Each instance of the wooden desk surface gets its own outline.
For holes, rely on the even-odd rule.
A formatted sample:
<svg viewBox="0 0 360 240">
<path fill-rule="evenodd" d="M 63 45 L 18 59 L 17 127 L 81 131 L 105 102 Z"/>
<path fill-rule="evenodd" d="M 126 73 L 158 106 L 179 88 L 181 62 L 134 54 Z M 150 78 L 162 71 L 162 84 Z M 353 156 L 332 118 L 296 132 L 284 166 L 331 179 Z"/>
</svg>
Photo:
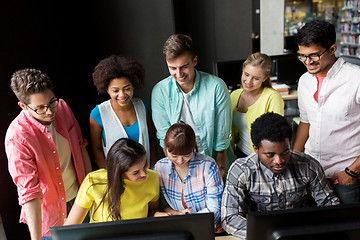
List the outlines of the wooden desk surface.
<svg viewBox="0 0 360 240">
<path fill-rule="evenodd" d="M 215 237 L 215 240 L 242 240 L 242 238 L 240 238 L 230 235 L 226 235 L 228 236 L 219 236 Z"/>
<path fill-rule="evenodd" d="M 298 98 L 298 94 L 297 90 L 291 90 L 289 94 L 287 95 L 282 95 L 283 100 L 293 100 Z"/>
</svg>

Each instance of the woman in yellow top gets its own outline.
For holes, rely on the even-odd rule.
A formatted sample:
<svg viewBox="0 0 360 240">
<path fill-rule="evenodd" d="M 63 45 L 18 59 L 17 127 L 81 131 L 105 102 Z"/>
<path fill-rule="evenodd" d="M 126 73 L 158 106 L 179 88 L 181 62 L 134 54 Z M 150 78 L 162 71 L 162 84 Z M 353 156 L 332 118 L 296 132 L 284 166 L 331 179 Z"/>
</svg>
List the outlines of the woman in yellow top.
<svg viewBox="0 0 360 240">
<path fill-rule="evenodd" d="M 90 218 L 90 222 L 97 222 L 112 221 L 124 219 L 144 218 L 150 216 L 170 215 L 158 212 L 159 206 L 159 194 L 160 188 L 158 175 L 155 171 L 148 169 L 148 164 L 144 147 L 139 143 L 131 139 L 125 138 L 121 138 L 115 142 L 108 152 L 106 164 L 106 169 L 100 169 L 88 174 L 80 187 L 74 204 L 64 225 L 78 224 L 82 223 L 91 206 L 93 206 L 92 214 Z"/>
<path fill-rule="evenodd" d="M 241 88 L 236 90 L 231 93 L 231 98 L 233 118 L 232 131 L 232 141 L 227 153 L 226 172 L 235 159 L 240 157 L 244 157 L 250 154 L 254 151 L 250 137 L 250 132 L 251 124 L 261 115 L 268 112 L 273 112 L 284 116 L 284 103 L 281 95 L 277 91 L 272 88 L 270 79 L 271 65 L 271 58 L 265 54 L 259 53 L 252 53 L 246 60 L 243 65 L 241 80 Z"/>
</svg>

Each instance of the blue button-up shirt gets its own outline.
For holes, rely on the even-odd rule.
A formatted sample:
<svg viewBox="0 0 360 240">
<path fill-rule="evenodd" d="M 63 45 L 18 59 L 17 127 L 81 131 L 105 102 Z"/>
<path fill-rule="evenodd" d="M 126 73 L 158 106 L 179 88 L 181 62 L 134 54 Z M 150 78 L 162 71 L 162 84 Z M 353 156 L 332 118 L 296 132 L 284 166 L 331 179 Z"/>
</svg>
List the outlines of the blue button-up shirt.
<svg viewBox="0 0 360 240">
<path fill-rule="evenodd" d="M 232 118 L 230 96 L 226 84 L 220 78 L 200 71 L 195 70 L 196 74 L 194 88 L 189 94 L 189 100 L 190 108 L 194 122 L 198 130 L 202 146 L 206 155 L 215 157 L 215 152 L 222 151 L 228 148 L 230 141 L 230 134 Z M 152 107 L 152 118 L 157 131 L 157 136 L 160 141 L 160 145 L 164 148 L 164 140 L 167 130 L 172 124 L 177 123 L 180 119 L 183 102 L 183 96 L 182 91 L 173 77 L 169 76 L 155 85 L 152 91 L 152 97 L 151 101 Z"/>
<path fill-rule="evenodd" d="M 182 203 L 182 194 L 184 194 L 184 198 L 187 206 L 192 212 L 196 213 L 213 212 L 215 225 L 220 222 L 220 211 L 223 188 L 223 183 L 215 160 L 207 156 L 200 154 L 194 154 L 190 161 L 188 171 L 186 177 L 182 180 L 181 180 L 172 163 L 167 157 L 160 160 L 155 165 L 154 169 L 159 175 L 161 190 L 161 204 L 163 208 L 168 204 L 171 208 L 177 211 L 181 211 L 185 208 Z"/>
</svg>

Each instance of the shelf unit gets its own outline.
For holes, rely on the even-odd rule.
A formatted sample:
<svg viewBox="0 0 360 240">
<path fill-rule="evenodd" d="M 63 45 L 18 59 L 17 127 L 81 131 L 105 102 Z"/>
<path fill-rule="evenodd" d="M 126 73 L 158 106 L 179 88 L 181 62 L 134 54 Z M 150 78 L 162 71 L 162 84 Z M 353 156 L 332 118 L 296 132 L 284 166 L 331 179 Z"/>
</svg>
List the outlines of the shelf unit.
<svg viewBox="0 0 360 240">
<path fill-rule="evenodd" d="M 341 10 L 341 30 L 340 51 L 340 56 L 347 56 L 360 58 L 360 0 L 344 0 L 343 6 Z"/>
</svg>

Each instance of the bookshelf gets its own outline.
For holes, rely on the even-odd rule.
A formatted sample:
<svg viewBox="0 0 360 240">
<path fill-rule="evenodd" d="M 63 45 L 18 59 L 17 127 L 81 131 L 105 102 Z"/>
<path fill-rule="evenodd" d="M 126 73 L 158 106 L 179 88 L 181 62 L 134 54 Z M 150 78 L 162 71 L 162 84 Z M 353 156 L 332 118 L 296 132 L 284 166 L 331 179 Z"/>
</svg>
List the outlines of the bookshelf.
<svg viewBox="0 0 360 240">
<path fill-rule="evenodd" d="M 360 13 L 359 15 L 360 9 L 360 0 L 344 0 L 340 15 L 341 19 L 341 29 L 340 52 L 339 50 L 340 56 L 347 56 L 351 57 L 360 58 Z"/>
</svg>

